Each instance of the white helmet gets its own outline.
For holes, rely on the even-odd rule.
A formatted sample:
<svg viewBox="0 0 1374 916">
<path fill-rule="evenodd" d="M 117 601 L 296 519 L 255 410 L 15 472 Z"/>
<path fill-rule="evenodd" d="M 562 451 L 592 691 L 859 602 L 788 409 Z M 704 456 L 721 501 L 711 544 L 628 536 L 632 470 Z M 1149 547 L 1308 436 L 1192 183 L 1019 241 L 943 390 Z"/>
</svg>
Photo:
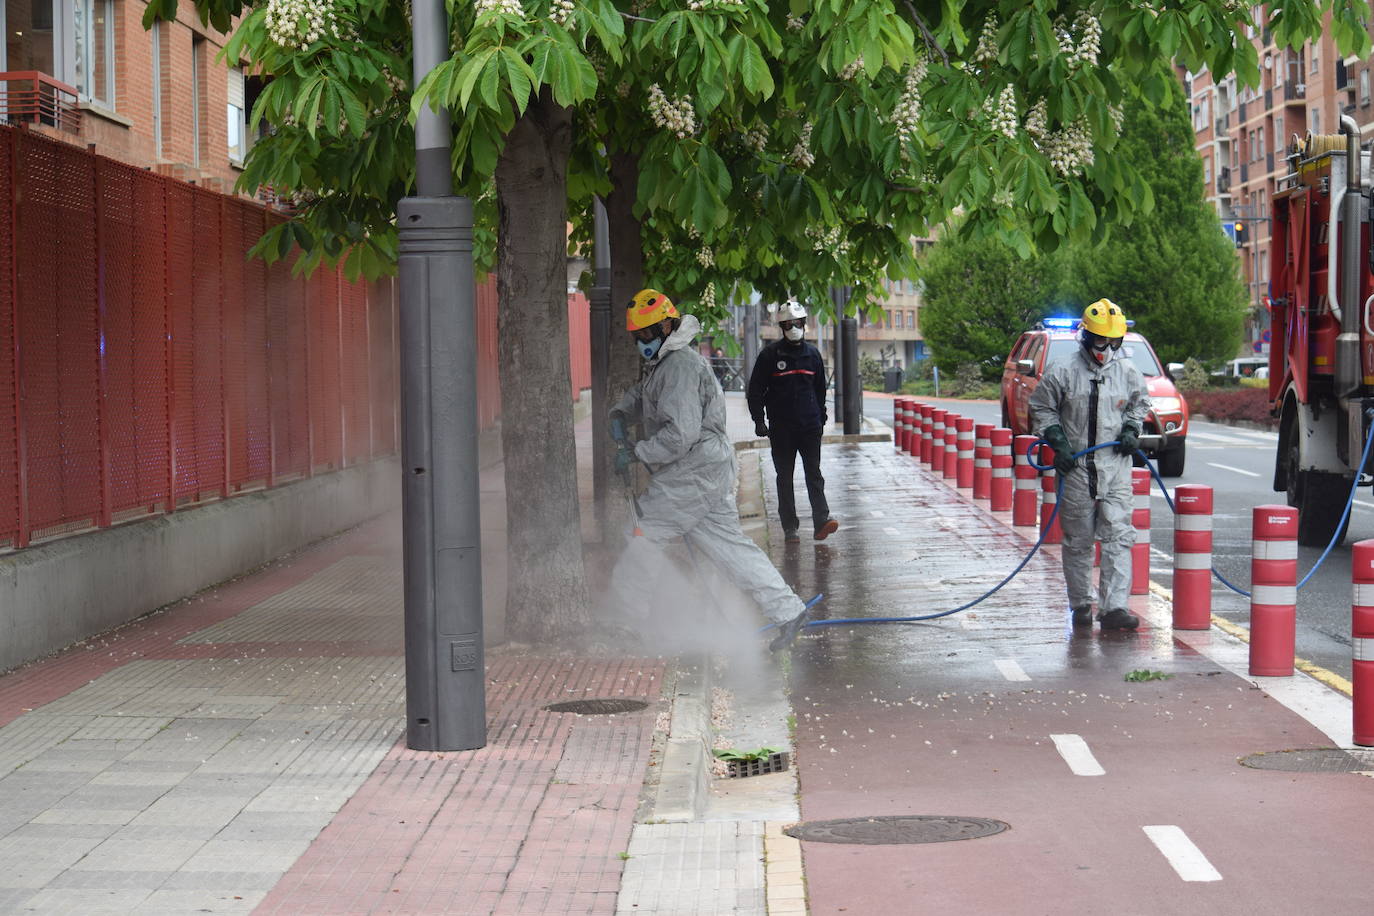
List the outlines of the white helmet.
<svg viewBox="0 0 1374 916">
<path fill-rule="evenodd" d="M 794 299 L 791 299 L 777 307 L 775 316 L 776 321 L 780 322 L 801 319 L 805 319 L 807 315 L 806 307 Z"/>
</svg>

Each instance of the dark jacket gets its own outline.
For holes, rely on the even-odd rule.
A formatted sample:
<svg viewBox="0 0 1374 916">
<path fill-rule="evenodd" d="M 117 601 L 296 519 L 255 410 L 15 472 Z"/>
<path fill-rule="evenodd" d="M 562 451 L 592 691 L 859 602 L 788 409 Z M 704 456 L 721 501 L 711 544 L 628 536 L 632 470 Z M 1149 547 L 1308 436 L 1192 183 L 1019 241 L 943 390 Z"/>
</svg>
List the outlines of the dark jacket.
<svg viewBox="0 0 1374 916">
<path fill-rule="evenodd" d="M 816 347 L 804 340 L 794 344 L 780 340 L 764 346 L 753 368 L 747 390 L 747 403 L 752 418 L 758 423 L 766 417 L 770 425 L 794 432 L 804 432 L 823 428 L 828 418 L 826 407 L 826 379 L 823 361 Z"/>
</svg>

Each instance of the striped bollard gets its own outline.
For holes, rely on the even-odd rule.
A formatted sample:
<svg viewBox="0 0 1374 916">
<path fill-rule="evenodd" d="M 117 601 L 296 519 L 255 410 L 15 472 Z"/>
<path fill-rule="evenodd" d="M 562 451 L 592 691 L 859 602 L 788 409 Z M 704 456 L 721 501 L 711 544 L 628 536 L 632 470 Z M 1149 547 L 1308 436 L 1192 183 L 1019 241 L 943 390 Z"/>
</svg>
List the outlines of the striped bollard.
<svg viewBox="0 0 1374 916">
<path fill-rule="evenodd" d="M 931 405 L 921 404 L 918 406 L 919 428 L 920 439 L 917 445 L 917 449 L 919 460 L 928 466 L 931 461 L 931 449 L 933 430 L 933 413 L 934 409 Z"/>
<path fill-rule="evenodd" d="M 952 411 L 948 411 L 945 420 L 945 450 L 942 471 L 944 478 L 957 481 L 958 461 L 958 430 L 957 425 L 961 417 Z"/>
<path fill-rule="evenodd" d="M 943 471 L 945 450 L 945 423 L 947 411 L 939 408 L 933 408 L 931 415 L 931 441 L 930 468 L 932 472 L 939 474 Z"/>
<path fill-rule="evenodd" d="M 993 428 L 990 433 L 991 447 L 990 507 L 991 511 L 1008 511 L 1012 509 L 1013 501 L 1013 472 L 1012 433 L 1008 428 Z M 975 481 L 975 497 L 977 485 Z"/>
<path fill-rule="evenodd" d="M 908 410 L 908 399 L 904 397 L 896 397 L 894 401 L 894 446 L 896 450 L 904 452 L 909 451 L 909 436 L 910 432 Z"/>
<path fill-rule="evenodd" d="M 1132 468 L 1132 479 L 1134 499 L 1132 517 L 1133 526 L 1135 530 L 1135 542 L 1132 548 L 1132 577 L 1130 594 L 1135 595 L 1147 594 L 1149 590 L 1150 556 L 1151 536 L 1150 493 L 1151 477 L 1148 469 L 1140 468 Z"/>
<path fill-rule="evenodd" d="M 1352 687 L 1353 743 L 1362 746 L 1374 746 L 1374 539 L 1356 542 L 1352 547 Z"/>
<path fill-rule="evenodd" d="M 1015 436 L 1013 448 L 1014 462 L 1013 526 L 1033 526 L 1037 525 L 1038 499 L 1038 471 L 1029 463 L 1028 450 L 1038 438 L 1032 435 Z"/>
<path fill-rule="evenodd" d="M 1041 492 L 1040 515 L 1040 529 L 1042 533 L 1042 544 L 1057 544 L 1062 542 L 1062 530 L 1056 510 L 1057 506 L 1057 471 L 1053 468 L 1054 450 L 1046 444 L 1039 448 L 1038 463 L 1043 466 L 1050 466 L 1049 470 L 1041 472 L 1040 481 Z"/>
<path fill-rule="evenodd" d="M 1295 653 L 1298 509 L 1284 505 L 1260 505 L 1252 510 L 1251 616 L 1250 620 L 1249 673 L 1253 676 L 1285 677 L 1293 674 Z"/>
<path fill-rule="evenodd" d="M 974 446 L 972 476 L 973 499 L 988 499 L 991 494 L 992 449 L 991 440 L 992 424 L 976 424 L 974 431 Z"/>
<path fill-rule="evenodd" d="M 903 435 L 901 450 L 909 455 L 915 455 L 918 450 L 918 441 L 917 422 L 918 414 L 916 402 L 911 398 L 903 398 Z"/>
<path fill-rule="evenodd" d="M 1204 630 L 1210 627 L 1212 595 L 1211 589 L 1213 490 L 1208 485 L 1177 485 L 1173 495 L 1175 507 L 1173 594 L 1173 628 L 1186 630 Z"/>
<path fill-rule="evenodd" d="M 957 456 L 956 486 L 960 488 L 969 488 L 973 487 L 975 446 L 974 435 L 974 428 L 975 424 L 972 418 L 960 416 L 957 420 L 956 444 Z"/>
</svg>

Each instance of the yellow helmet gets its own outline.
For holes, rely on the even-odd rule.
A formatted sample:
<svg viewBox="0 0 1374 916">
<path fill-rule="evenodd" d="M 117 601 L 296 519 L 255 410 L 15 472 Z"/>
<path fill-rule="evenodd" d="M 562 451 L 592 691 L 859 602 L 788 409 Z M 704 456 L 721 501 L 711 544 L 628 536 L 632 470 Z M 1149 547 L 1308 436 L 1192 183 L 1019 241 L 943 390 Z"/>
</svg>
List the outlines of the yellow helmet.
<svg viewBox="0 0 1374 916">
<path fill-rule="evenodd" d="M 647 288 L 636 293 L 627 307 L 627 330 L 634 331 L 649 327 L 669 318 L 679 318 L 680 314 L 670 299 L 658 290 Z"/>
<path fill-rule="evenodd" d="M 1121 309 L 1108 299 L 1102 298 L 1087 306 L 1081 318 L 1081 329 L 1101 337 L 1112 339 L 1124 338 L 1127 331 L 1126 319 Z"/>
</svg>

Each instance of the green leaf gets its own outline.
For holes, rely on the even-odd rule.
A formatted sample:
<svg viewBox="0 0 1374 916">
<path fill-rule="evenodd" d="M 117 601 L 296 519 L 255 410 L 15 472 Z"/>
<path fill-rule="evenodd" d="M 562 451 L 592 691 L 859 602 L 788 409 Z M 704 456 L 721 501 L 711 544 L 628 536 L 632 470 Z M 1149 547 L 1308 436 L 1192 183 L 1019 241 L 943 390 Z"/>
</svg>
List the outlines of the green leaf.
<svg viewBox="0 0 1374 916">
<path fill-rule="evenodd" d="M 503 59 L 512 97 L 519 113 L 523 114 L 532 96 L 534 77 L 533 72 L 520 54 L 512 48 L 502 47 L 501 54 Z"/>
<path fill-rule="evenodd" d="M 746 89 L 765 98 L 771 97 L 776 89 L 772 74 L 757 45 L 751 41 L 746 41 L 743 58 L 739 65 L 740 74 Z"/>
</svg>

